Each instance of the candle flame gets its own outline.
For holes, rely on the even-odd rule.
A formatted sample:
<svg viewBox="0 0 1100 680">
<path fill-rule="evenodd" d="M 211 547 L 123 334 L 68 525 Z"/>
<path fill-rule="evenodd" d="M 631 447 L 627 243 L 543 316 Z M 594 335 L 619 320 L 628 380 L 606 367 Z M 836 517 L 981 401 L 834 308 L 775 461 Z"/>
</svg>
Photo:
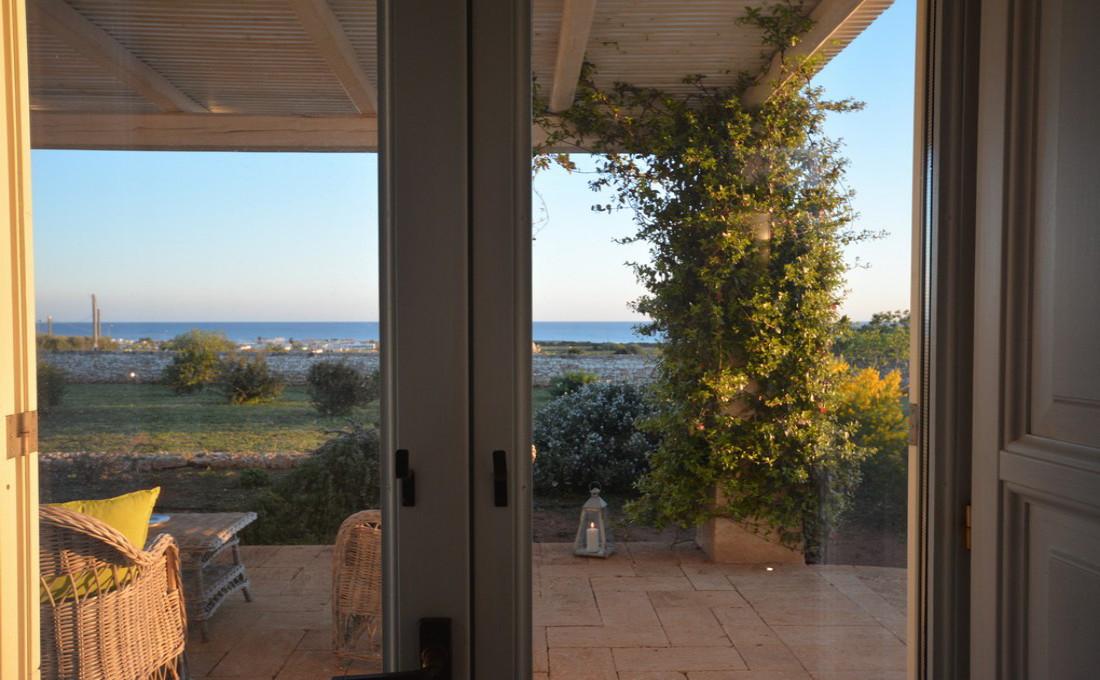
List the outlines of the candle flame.
<svg viewBox="0 0 1100 680">
<path fill-rule="evenodd" d="M 590 523 L 590 528 L 595 528 L 595 523 L 593 522 Z"/>
</svg>

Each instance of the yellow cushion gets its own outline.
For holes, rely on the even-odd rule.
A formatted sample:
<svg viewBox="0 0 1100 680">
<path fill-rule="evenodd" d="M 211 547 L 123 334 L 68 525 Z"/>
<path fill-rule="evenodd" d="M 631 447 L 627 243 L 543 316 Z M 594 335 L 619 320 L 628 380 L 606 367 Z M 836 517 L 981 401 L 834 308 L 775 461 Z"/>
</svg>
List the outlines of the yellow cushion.
<svg viewBox="0 0 1100 680">
<path fill-rule="evenodd" d="M 136 549 L 143 550 L 147 539 L 151 515 L 160 492 L 160 486 L 150 489 L 137 491 L 111 498 L 96 500 L 78 500 L 57 504 L 59 506 L 94 517 L 122 533 Z"/>
<path fill-rule="evenodd" d="M 76 500 L 56 505 L 96 518 L 122 533 L 136 549 L 143 550 L 147 538 L 150 518 L 160 491 L 159 486 L 151 489 L 138 491 L 111 498 L 98 500 Z M 65 600 L 75 596 L 81 598 L 90 593 L 97 593 L 112 590 L 129 576 L 129 568 L 121 568 L 116 571 L 110 568 L 100 568 L 93 579 L 92 574 L 85 574 L 74 584 L 68 577 L 60 576 L 54 578 L 47 586 L 42 587 L 41 602 Z"/>
</svg>

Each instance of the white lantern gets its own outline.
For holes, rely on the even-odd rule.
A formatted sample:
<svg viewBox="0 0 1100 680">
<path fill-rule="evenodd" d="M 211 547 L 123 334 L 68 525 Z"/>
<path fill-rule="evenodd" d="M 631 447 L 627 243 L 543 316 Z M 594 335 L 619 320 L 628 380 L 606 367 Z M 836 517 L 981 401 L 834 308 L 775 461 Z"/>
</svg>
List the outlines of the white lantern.
<svg viewBox="0 0 1100 680">
<path fill-rule="evenodd" d="M 613 548 L 609 528 L 607 504 L 600 496 L 600 489 L 594 486 L 590 492 L 590 497 L 585 503 L 582 508 L 578 530 L 575 541 L 575 554 L 579 556 L 605 558 L 613 553 Z"/>
</svg>

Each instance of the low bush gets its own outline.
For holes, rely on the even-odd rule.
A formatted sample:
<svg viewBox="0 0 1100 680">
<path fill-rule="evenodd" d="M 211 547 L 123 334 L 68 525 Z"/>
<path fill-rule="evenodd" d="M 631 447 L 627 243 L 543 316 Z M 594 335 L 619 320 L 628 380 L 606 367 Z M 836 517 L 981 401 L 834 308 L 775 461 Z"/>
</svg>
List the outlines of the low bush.
<svg viewBox="0 0 1100 680">
<path fill-rule="evenodd" d="M 66 372 L 60 368 L 46 362 L 39 362 L 37 368 L 37 394 L 38 410 L 42 413 L 47 413 L 54 408 L 60 406 L 66 393 L 68 380 Z"/>
<path fill-rule="evenodd" d="M 599 380 L 599 376 L 593 373 L 581 371 L 574 371 L 564 373 L 552 379 L 550 383 L 549 390 L 550 394 L 555 397 L 562 396 L 575 390 L 587 384 L 595 382 Z"/>
<path fill-rule="evenodd" d="M 655 438 L 639 429 L 639 421 L 651 414 L 644 390 L 630 384 L 590 382 L 564 394 L 543 406 L 534 417 L 534 441 L 538 454 L 534 467 L 534 486 L 537 493 L 584 492 L 594 483 L 611 493 L 633 493 L 635 481 L 648 469 L 648 457 L 657 445 Z"/>
<path fill-rule="evenodd" d="M 850 373 L 839 386 L 836 407 L 838 421 L 847 427 L 855 444 L 864 451 L 859 467 L 860 479 L 851 496 L 847 518 L 865 527 L 904 533 L 906 524 L 908 435 L 907 418 L 903 405 L 902 376 L 897 370 L 882 375 L 874 368 L 864 368 Z"/>
<path fill-rule="evenodd" d="M 313 404 L 319 413 L 324 416 L 348 416 L 356 406 L 365 406 L 379 397 L 380 382 L 378 370 L 364 373 L 344 361 L 318 361 L 310 367 L 307 377 L 308 390 Z"/>
<path fill-rule="evenodd" d="M 165 368 L 162 375 L 163 381 L 178 393 L 192 393 L 218 381 L 221 373 L 220 354 L 232 350 L 235 346 L 223 334 L 199 330 L 192 330 L 177 336 L 166 344 L 164 348 L 176 352 L 171 364 Z"/>
<path fill-rule="evenodd" d="M 252 489 L 265 487 L 270 485 L 271 481 L 269 473 L 266 470 L 258 468 L 249 468 L 241 471 L 238 480 L 239 484 L 242 489 Z"/>
<path fill-rule="evenodd" d="M 331 544 L 342 521 L 354 512 L 379 507 L 380 480 L 378 435 L 376 429 L 353 425 L 327 441 L 308 459 L 279 481 L 260 499 L 257 524 L 249 530 L 252 543 L 280 543 Z"/>
<path fill-rule="evenodd" d="M 260 403 L 273 400 L 283 392 L 285 385 L 279 378 L 270 372 L 265 356 L 261 354 L 255 354 L 249 358 L 237 356 L 229 358 L 222 362 L 221 373 L 221 385 L 228 401 L 233 404 Z"/>
</svg>

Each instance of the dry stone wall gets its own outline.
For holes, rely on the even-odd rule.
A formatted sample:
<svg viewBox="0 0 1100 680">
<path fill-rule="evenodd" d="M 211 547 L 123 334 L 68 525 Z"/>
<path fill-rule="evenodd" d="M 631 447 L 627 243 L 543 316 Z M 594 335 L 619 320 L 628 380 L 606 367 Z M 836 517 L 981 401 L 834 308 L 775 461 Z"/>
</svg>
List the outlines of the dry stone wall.
<svg viewBox="0 0 1100 680">
<path fill-rule="evenodd" d="M 159 381 L 162 371 L 172 360 L 172 352 L 42 352 L 40 359 L 63 369 L 73 383 L 149 383 Z M 647 382 L 653 378 L 654 358 L 638 355 L 588 356 L 584 355 L 554 356 L 535 354 L 533 358 L 533 379 L 536 386 L 545 386 L 556 376 L 573 371 L 584 371 L 598 375 L 605 380 L 639 383 Z M 289 384 L 304 384 L 310 366 L 317 361 L 341 359 L 365 371 L 377 369 L 379 358 L 377 353 L 337 355 L 315 355 L 304 353 L 270 354 L 267 359 L 270 369 Z"/>
</svg>

